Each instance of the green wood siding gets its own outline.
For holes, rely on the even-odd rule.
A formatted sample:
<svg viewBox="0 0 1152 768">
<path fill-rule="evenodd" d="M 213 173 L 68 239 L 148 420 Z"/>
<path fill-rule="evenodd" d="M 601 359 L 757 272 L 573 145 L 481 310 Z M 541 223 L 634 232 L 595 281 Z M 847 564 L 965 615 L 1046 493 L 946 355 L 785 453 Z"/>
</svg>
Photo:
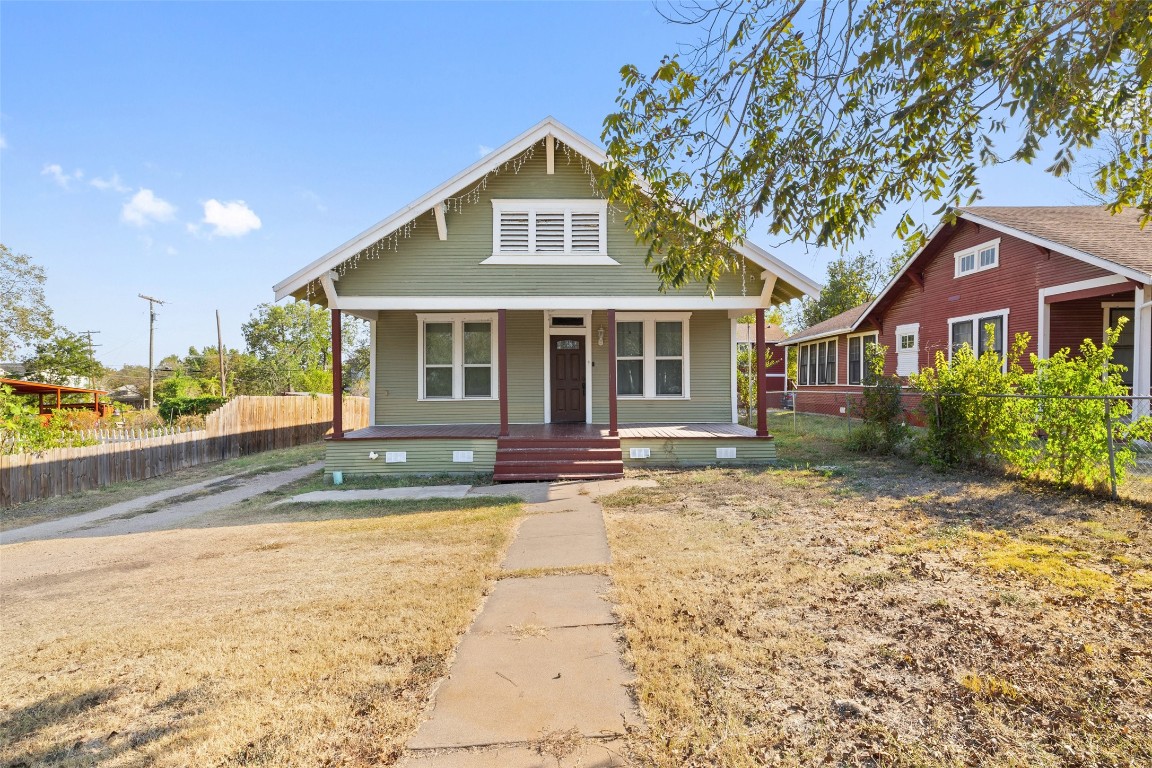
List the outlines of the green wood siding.
<svg viewBox="0 0 1152 768">
<path fill-rule="evenodd" d="M 689 323 L 690 400 L 618 400 L 618 419 L 620 423 L 692 423 L 715 422 L 728 423 L 732 421 L 732 356 L 731 322 L 726 311 L 692 311 Z M 593 354 L 593 389 L 595 400 L 593 404 L 593 422 L 608 423 L 608 346 L 596 347 L 594 331 Z M 592 328 L 606 327 L 608 315 L 604 312 L 594 312 Z"/>
<path fill-rule="evenodd" d="M 489 473 L 493 471 L 496 451 L 496 440 L 475 439 L 471 440 L 382 439 L 369 440 L 330 441 L 326 447 L 325 472 L 341 471 L 350 474 L 386 474 Z M 473 450 L 473 463 L 453 463 L 453 451 Z M 403 463 L 385 463 L 386 451 L 405 451 L 407 461 Z M 374 461 L 367 455 L 372 451 L 379 455 Z"/>
<path fill-rule="evenodd" d="M 499 402 L 495 400 L 418 401 L 418 337 L 417 312 L 382 312 L 377 319 L 376 394 L 376 424 L 422 424 L 499 423 Z M 509 420 L 513 423 L 539 423 L 543 422 L 544 340 L 544 314 L 537 311 L 509 311 L 507 315 L 509 363 Z"/>
<path fill-rule="evenodd" d="M 628 467 L 637 468 L 648 466 L 703 466 L 707 465 L 726 466 L 771 464 L 776 458 L 776 443 L 769 439 L 737 439 L 709 438 L 679 440 L 657 439 L 621 439 L 624 464 Z M 644 447 L 651 449 L 651 457 L 647 459 L 630 459 L 629 448 Z M 716 452 L 717 447 L 736 447 L 736 459 L 717 459 Z"/>
<path fill-rule="evenodd" d="M 575 157 L 570 164 L 562 151 L 556 150 L 555 174 L 547 175 L 543 143 L 516 175 L 510 169 L 490 178 L 477 203 L 464 202 L 460 211 L 454 208 L 446 214 L 448 240 L 439 241 L 433 213 L 427 212 L 414 221 L 409 238 L 399 238 L 396 249 L 373 259 L 362 258 L 335 283 L 340 295 L 389 296 L 498 296 L 565 295 L 658 296 L 658 281 L 645 264 L 647 247 L 637 242 L 621 211 L 608 210 L 608 255 L 620 262 L 620 266 L 557 266 L 483 265 L 479 263 L 492 255 L 492 199 L 572 199 L 596 197 L 590 180 Z M 762 289 L 761 268 L 749 263 L 743 273 L 724 275 L 715 293 L 722 296 L 758 296 Z M 683 289 L 683 295 L 705 296 L 703 286 L 693 285 Z"/>
<path fill-rule="evenodd" d="M 422 424 L 499 423 L 499 404 L 497 400 L 418 401 L 418 339 L 416 312 L 380 311 L 377 324 L 376 389 L 376 424 Z M 732 390 L 731 322 L 726 311 L 693 311 L 689 320 L 689 343 L 690 399 L 619 400 L 619 423 L 655 422 L 664 423 L 730 422 Z M 542 423 L 544 418 L 544 397 L 545 315 L 537 311 L 508 311 L 509 419 L 511 423 Z M 608 327 L 605 311 L 592 314 L 591 334 L 593 422 L 608 422 L 608 345 L 598 346 L 598 329 Z"/>
</svg>

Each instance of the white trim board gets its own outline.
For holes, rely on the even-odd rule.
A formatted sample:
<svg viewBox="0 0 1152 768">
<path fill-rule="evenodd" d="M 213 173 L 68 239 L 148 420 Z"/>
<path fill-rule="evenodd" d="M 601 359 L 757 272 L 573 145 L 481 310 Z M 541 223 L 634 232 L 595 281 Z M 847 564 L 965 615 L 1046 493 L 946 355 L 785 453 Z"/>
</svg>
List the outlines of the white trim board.
<svg viewBox="0 0 1152 768">
<path fill-rule="evenodd" d="M 351 257 L 470 185 L 478 182 L 494 169 L 511 160 L 535 144 L 550 137 L 557 138 L 596 165 L 604 165 L 608 158 L 603 150 L 552 117 L 547 117 L 542 121 L 419 198 L 273 286 L 276 301 L 285 298 Z M 755 244 L 746 241 L 732 246 L 732 250 L 761 267 L 782 278 L 802 293 L 819 296 L 821 286 Z"/>
<path fill-rule="evenodd" d="M 491 311 L 501 309 L 576 312 L 613 309 L 621 311 L 754 310 L 759 306 L 759 297 L 725 297 L 652 295 L 648 296 L 367 296 L 341 296 L 339 310 L 475 311 Z"/>
<path fill-rule="evenodd" d="M 1078 281 L 1039 289 L 1038 293 L 1037 358 L 1045 359 L 1050 356 L 1051 318 L 1051 304 L 1047 302 L 1047 297 L 1113 285 L 1122 286 L 1127 285 L 1129 281 L 1120 274 Z"/>
</svg>

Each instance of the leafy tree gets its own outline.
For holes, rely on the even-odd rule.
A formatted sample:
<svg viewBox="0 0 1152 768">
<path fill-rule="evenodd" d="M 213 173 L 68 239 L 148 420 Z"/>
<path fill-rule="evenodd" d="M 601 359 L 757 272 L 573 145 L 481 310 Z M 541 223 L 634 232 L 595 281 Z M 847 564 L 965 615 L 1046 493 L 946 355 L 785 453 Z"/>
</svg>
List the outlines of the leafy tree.
<svg viewBox="0 0 1152 768">
<path fill-rule="evenodd" d="M 58 329 L 51 338 L 34 345 L 32 354 L 24 360 L 26 379 L 55 384 L 67 385 L 75 378 L 80 377 L 93 382 L 103 374 L 104 368 L 93 356 L 87 338 L 81 335 L 72 333 L 64 329 Z"/>
<path fill-rule="evenodd" d="M 37 452 L 56 447 L 72 447 L 96 444 L 94 439 L 85 437 L 74 429 L 68 411 L 56 410 L 49 418 L 41 418 L 36 407 L 32 405 L 27 397 L 15 394 L 10 387 L 0 385 L 0 454 L 10 454 L 26 452 Z"/>
<path fill-rule="evenodd" d="M 302 301 L 282 305 L 267 303 L 258 306 L 250 319 L 241 327 L 248 350 L 257 360 L 245 373 L 250 386 L 262 390 L 260 394 L 272 394 L 292 390 L 308 369 L 327 369 L 331 343 L 331 324 L 329 312 Z"/>
<path fill-rule="evenodd" d="M 46 300 L 43 288 L 46 280 L 43 268 L 33 262 L 29 256 L 12 252 L 7 246 L 0 244 L 0 359 L 10 358 L 20 348 L 47 339 L 54 330 L 53 316 Z"/>
<path fill-rule="evenodd" d="M 828 277 L 819 298 L 804 297 L 790 313 L 788 324 L 793 331 L 803 329 L 855 307 L 873 300 L 888 281 L 903 264 L 903 254 L 896 254 L 886 264 L 870 251 L 852 257 L 845 255 L 831 262 L 828 267 Z"/>
<path fill-rule="evenodd" d="M 691 4 L 674 21 L 698 26 L 702 40 L 690 51 L 665 57 L 649 76 L 633 65 L 624 66 L 617 110 L 603 122 L 609 157 L 604 180 L 612 201 L 626 209 L 629 222 L 649 245 L 654 270 L 666 287 L 699 280 L 712 286 L 733 264 L 727 244 L 743 239 L 753 218 L 762 216 L 773 235 L 839 248 L 861 236 L 891 206 L 898 209 L 897 235 L 920 241 L 925 225 L 912 217 L 914 199 L 940 202 L 936 215 L 979 198 L 978 170 L 984 165 L 1037 159 L 1044 139 L 1051 138 L 1049 172 L 1060 176 L 1108 128 L 1124 125 L 1124 145 L 1094 173 L 1094 184 L 1115 210 L 1134 205 L 1152 220 L 1152 21 L 1148 0 L 952 0 L 750 0 Z"/>
</svg>

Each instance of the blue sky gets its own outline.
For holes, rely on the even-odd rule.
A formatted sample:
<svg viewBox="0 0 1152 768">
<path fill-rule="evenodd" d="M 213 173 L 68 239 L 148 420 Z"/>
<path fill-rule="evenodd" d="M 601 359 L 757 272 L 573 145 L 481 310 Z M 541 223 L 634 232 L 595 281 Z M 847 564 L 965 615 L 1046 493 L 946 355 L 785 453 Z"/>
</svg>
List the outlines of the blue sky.
<svg viewBox="0 0 1152 768">
<path fill-rule="evenodd" d="M 661 56 L 694 39 L 695 29 L 666 24 L 650 3 L 2 3 L 0 15 L 0 241 L 46 266 L 48 298 L 59 322 L 74 330 L 99 330 L 97 355 L 107 366 L 147 362 L 147 307 L 138 292 L 166 299 L 157 328 L 157 356 L 215 342 L 214 311 L 222 312 L 226 345 L 242 347 L 241 325 L 256 304 L 273 299 L 270 286 L 474 162 L 484 146 L 498 146 L 550 114 L 594 140 L 618 90 L 620 65 L 631 62 L 650 72 Z M 991 170 L 983 177 L 987 204 L 1067 204 L 1084 202 L 1072 186 L 1026 166 Z M 833 255 L 752 237 L 818 280 Z M 885 254 L 897 246 L 884 226 L 863 244 Z"/>
</svg>

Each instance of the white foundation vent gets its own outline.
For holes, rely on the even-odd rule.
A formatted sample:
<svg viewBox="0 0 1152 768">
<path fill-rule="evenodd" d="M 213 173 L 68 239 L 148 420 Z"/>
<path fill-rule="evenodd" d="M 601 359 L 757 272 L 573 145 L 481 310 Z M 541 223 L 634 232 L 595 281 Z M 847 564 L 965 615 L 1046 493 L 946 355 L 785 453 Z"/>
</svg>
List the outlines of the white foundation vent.
<svg viewBox="0 0 1152 768">
<path fill-rule="evenodd" d="M 737 449 L 734 447 L 718 447 L 716 450 L 716 459 L 733 459 L 737 458 Z"/>
<path fill-rule="evenodd" d="M 651 449 L 647 447 L 633 447 L 629 449 L 629 455 L 630 459 L 649 459 L 651 456 Z"/>
<path fill-rule="evenodd" d="M 463 450 L 459 451 L 453 451 L 453 463 L 472 463 L 474 460 L 474 452 L 471 450 Z"/>
<path fill-rule="evenodd" d="M 406 451 L 388 451 L 385 455 L 386 463 L 406 463 Z"/>
</svg>

